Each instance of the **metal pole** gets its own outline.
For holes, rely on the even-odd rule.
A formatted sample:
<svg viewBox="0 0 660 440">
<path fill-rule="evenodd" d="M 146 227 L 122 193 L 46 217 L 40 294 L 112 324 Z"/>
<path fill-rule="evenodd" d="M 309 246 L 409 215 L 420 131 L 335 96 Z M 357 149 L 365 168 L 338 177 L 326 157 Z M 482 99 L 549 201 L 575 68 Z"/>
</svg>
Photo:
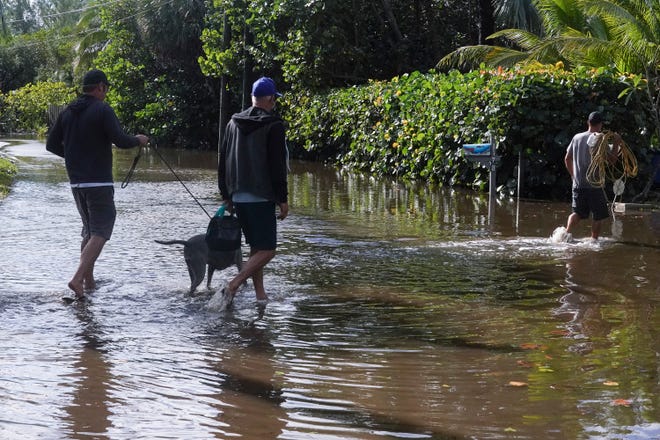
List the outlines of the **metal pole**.
<svg viewBox="0 0 660 440">
<path fill-rule="evenodd" d="M 489 191 L 488 214 L 488 222 L 491 227 L 494 223 L 494 218 L 496 187 L 496 149 L 494 136 L 491 134 L 489 135 L 490 147 L 490 159 L 489 164 L 490 168 L 489 177 Z"/>
<path fill-rule="evenodd" d="M 493 157 L 490 163 L 489 190 L 489 198 L 488 211 L 489 225 L 493 226 L 494 222 L 495 201 L 496 197 L 496 163 Z"/>
<path fill-rule="evenodd" d="M 517 193 L 516 214 L 516 233 L 518 233 L 519 223 L 520 199 L 521 190 L 522 186 L 522 175 L 523 177 L 522 166 L 523 165 L 522 156 L 523 151 L 521 147 L 521 151 L 519 152 L 518 171 L 517 186 L 517 190 L 516 195 Z"/>
</svg>

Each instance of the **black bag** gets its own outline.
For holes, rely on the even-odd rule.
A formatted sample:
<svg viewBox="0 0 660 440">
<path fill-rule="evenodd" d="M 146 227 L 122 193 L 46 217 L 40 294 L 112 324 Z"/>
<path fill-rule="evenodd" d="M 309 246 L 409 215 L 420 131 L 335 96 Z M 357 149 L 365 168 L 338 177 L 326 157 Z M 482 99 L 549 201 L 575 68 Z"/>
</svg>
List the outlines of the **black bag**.
<svg viewBox="0 0 660 440">
<path fill-rule="evenodd" d="M 222 216 L 216 216 L 212 217 L 207 228 L 205 240 L 210 250 L 215 251 L 235 251 L 241 247 L 241 228 L 238 219 L 234 215 Z"/>
</svg>

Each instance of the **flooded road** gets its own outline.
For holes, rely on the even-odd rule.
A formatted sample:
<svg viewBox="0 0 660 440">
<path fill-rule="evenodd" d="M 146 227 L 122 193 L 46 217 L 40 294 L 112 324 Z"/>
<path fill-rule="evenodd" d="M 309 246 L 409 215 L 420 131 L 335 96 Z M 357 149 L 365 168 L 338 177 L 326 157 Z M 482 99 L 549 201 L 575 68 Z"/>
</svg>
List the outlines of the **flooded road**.
<svg viewBox="0 0 660 440">
<path fill-rule="evenodd" d="M 215 290 L 236 271 L 233 267 L 215 275 L 211 292 L 201 285 L 197 295 L 188 295 L 189 279 L 180 246 L 162 246 L 153 240 L 184 239 L 204 232 L 209 219 L 158 157 L 148 150 L 142 157 L 130 185 L 119 187 L 137 151 L 115 152 L 117 225 L 96 266 L 98 288 L 86 304 L 66 305 L 60 298 L 69 294 L 66 284 L 78 264 L 80 225 L 61 159 L 46 153 L 42 143 L 21 141 L 0 148 L 16 160 L 20 172 L 8 197 L 0 202 L 0 439 L 313 439 L 660 439 L 660 218 L 658 213 L 625 214 L 606 224 L 602 241 L 582 240 L 570 245 L 548 243 L 554 228 L 565 223 L 569 203 L 499 201 L 492 226 L 488 224 L 487 197 L 455 190 L 405 186 L 306 163 L 292 163 L 290 182 L 291 215 L 279 224 L 279 253 L 265 270 L 265 283 L 271 299 L 264 311 L 257 306 L 251 284 L 241 290 L 231 311 L 217 312 L 204 307 Z M 213 152 L 162 151 L 168 162 L 210 213 L 219 206 Z M 586 237 L 589 225 L 586 221 L 575 236 Z"/>
</svg>

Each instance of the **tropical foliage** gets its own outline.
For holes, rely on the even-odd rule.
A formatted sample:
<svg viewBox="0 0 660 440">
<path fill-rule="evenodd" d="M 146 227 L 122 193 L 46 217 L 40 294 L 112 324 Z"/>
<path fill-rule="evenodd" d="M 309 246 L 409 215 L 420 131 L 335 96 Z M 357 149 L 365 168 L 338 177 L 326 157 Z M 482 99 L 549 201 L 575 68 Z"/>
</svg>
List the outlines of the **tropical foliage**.
<svg viewBox="0 0 660 440">
<path fill-rule="evenodd" d="M 63 105 L 75 98 L 75 89 L 61 82 L 42 82 L 35 84 L 29 84 L 19 89 L 11 91 L 4 95 L 0 93 L 0 132 L 30 132 L 44 134 L 49 123 L 47 113 L 48 105 Z"/>
<path fill-rule="evenodd" d="M 11 182 L 14 175 L 16 174 L 17 170 L 16 166 L 8 160 L 0 156 L 0 199 L 4 197 L 8 193 Z"/>
<path fill-rule="evenodd" d="M 565 149 L 574 133 L 585 130 L 586 116 L 593 110 L 603 110 L 611 122 L 608 127 L 621 133 L 643 165 L 650 162 L 649 138 L 639 129 L 652 126 L 652 121 L 637 99 L 626 101 L 618 97 L 630 81 L 636 81 L 637 77 L 623 77 L 606 70 L 578 69 L 572 72 L 563 70 L 560 65 L 521 69 L 477 70 L 464 74 L 453 71 L 447 74 L 436 73 L 403 75 L 388 82 L 376 81 L 364 86 L 335 90 L 323 95 L 302 94 L 288 97 L 286 116 L 291 124 L 291 147 L 306 150 L 310 157 L 361 169 L 379 175 L 393 175 L 403 179 L 420 179 L 449 185 L 470 182 L 482 190 L 488 183 L 488 169 L 472 165 L 463 154 L 462 144 L 488 141 L 487 132 L 495 136 L 501 161 L 498 182 L 504 192 L 513 190 L 516 186 L 518 155 L 522 153 L 525 163 L 523 195 L 538 197 L 565 197 L 570 189 L 563 163 Z M 638 189 L 630 185 L 631 192 Z"/>
<path fill-rule="evenodd" d="M 207 16 L 207 23 L 203 36 L 205 55 L 200 61 L 205 73 L 217 76 L 224 73 L 235 79 L 241 78 L 244 67 L 258 75 L 266 73 L 298 87 L 318 89 L 364 83 L 371 79 L 383 79 L 414 70 L 428 70 L 440 56 L 459 45 L 468 43 L 470 27 L 464 24 L 470 13 L 475 14 L 475 2 L 428 0 L 405 1 L 401 0 L 339 0 L 311 1 L 291 0 L 240 2 L 229 0 L 214 0 Z M 229 42 L 225 42 L 225 23 L 228 28 Z"/>
<path fill-rule="evenodd" d="M 605 108 L 613 118 L 626 116 L 626 135 L 632 138 L 644 132 L 646 144 L 657 145 L 660 136 L 649 133 L 660 128 L 657 45 L 659 0 L 303 0 L 112 0 L 0 0 L 0 80 L 1 130 L 38 130 L 43 127 L 44 107 L 35 112 L 20 109 L 9 93 L 39 82 L 61 81 L 74 88 L 83 72 L 93 66 L 106 69 L 113 86 L 108 98 L 127 128 L 151 133 L 160 144 L 192 148 L 214 148 L 226 116 L 248 104 L 250 82 L 260 75 L 273 76 L 290 97 L 284 107 L 299 155 L 327 158 L 376 172 L 449 183 L 468 182 L 484 187 L 484 172 L 470 167 L 460 155 L 459 143 L 487 129 L 499 135 L 504 155 L 503 174 L 509 176 L 516 153 L 525 150 L 531 162 L 553 164 L 539 169 L 528 189 L 551 183 L 545 174 L 564 175 L 554 149 L 535 149 L 532 133 L 564 133 L 549 144 L 563 147 L 566 127 L 580 129 L 586 107 Z M 464 76 L 454 72 L 445 75 L 410 73 L 427 71 L 440 59 L 443 73 L 451 66 L 477 68 Z M 546 78 L 531 66 L 557 64 L 565 66 Z M 557 112 L 561 127 L 554 127 L 548 119 L 530 117 L 540 111 Z M 481 62 L 492 73 L 501 65 L 514 79 L 503 81 L 504 75 L 478 73 Z M 593 80 L 585 67 L 605 69 Z M 479 45 L 487 34 L 496 45 Z M 525 99 L 534 96 L 538 109 Z"/>
<path fill-rule="evenodd" d="M 200 25 L 205 13 L 205 6 L 201 0 L 189 1 L 179 0 L 147 5 L 137 0 L 121 0 L 105 6 L 101 13 L 102 27 L 109 40 L 96 59 L 96 65 L 107 73 L 113 85 L 108 98 L 113 104 L 120 118 L 131 129 L 150 133 L 159 143 L 190 148 L 208 149 L 215 145 L 216 119 L 216 89 L 212 81 L 203 75 L 197 62 L 197 57 L 201 55 Z"/>
<path fill-rule="evenodd" d="M 484 45 L 463 47 L 442 58 L 438 64 L 440 68 L 456 67 L 469 68 L 484 62 L 487 66 L 513 66 L 517 64 L 563 62 L 568 69 L 578 66 L 597 67 L 613 66 L 620 74 L 641 74 L 647 81 L 637 81 L 626 93 L 641 92 L 655 120 L 655 130 L 660 130 L 660 50 L 660 0 L 533 0 L 542 18 L 543 32 L 536 33 L 523 28 L 502 30 L 491 35 L 489 39 L 505 39 L 510 46 L 488 46 Z"/>
</svg>

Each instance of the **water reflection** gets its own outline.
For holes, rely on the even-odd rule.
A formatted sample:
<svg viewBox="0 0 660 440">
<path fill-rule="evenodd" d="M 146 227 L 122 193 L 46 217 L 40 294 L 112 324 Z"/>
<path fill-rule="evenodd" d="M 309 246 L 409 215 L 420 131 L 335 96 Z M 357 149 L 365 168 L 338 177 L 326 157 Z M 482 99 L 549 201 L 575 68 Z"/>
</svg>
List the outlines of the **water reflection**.
<svg viewBox="0 0 660 440">
<path fill-rule="evenodd" d="M 278 438 L 285 428 L 286 413 L 281 405 L 285 401 L 275 365 L 276 350 L 272 343 L 270 331 L 267 327 L 248 323 L 237 332 L 236 344 L 223 351 L 222 355 L 214 364 L 222 378 L 219 388 L 218 400 L 222 401 L 221 414 L 218 420 L 223 424 L 223 434 L 227 436 L 242 436 L 248 438 Z"/>
<path fill-rule="evenodd" d="M 181 249 L 158 245 L 154 239 L 186 239 L 205 230 L 208 219 L 155 154 L 145 152 L 127 189 L 117 189 L 117 230 L 98 264 L 99 287 L 87 305 L 72 307 L 60 302 L 78 255 L 78 220 L 61 163 L 43 152 L 43 144 L 27 143 L 5 148 L 19 160 L 20 175 L 9 197 L 0 203 L 2 275 L 0 282 L 0 364 L 0 438 L 278 438 L 282 439 L 485 438 L 553 439 L 578 438 L 652 438 L 660 436 L 658 366 L 660 315 L 660 245 L 655 212 L 617 215 L 616 232 L 596 243 L 583 241 L 570 245 L 547 242 L 554 228 L 565 223 L 569 203 L 498 200 L 493 225 L 488 225 L 488 198 L 463 191 L 378 180 L 313 164 L 294 162 L 290 188 L 292 215 L 280 224 L 279 253 L 265 273 L 271 301 L 265 309 L 256 306 L 250 284 L 242 289 L 231 312 L 213 312 L 204 305 L 233 268 L 215 275 L 211 291 L 202 288 L 196 296 L 187 295 L 189 280 Z M 196 197 L 211 211 L 220 203 L 215 186 L 214 156 L 210 153 L 167 151 L 165 156 Z M 116 180 L 122 180 L 136 152 L 118 152 L 115 166 Z"/>
<path fill-rule="evenodd" d="M 84 303 L 74 303 L 72 309 L 75 316 L 80 322 L 80 332 L 78 336 L 82 341 L 79 360 L 74 363 L 73 367 L 77 372 L 70 376 L 70 380 L 76 385 L 71 404 L 65 408 L 67 415 L 63 420 L 69 424 L 68 435 L 72 438 L 79 439 L 92 437 L 98 439 L 107 439 L 107 433 L 110 426 L 110 411 L 108 405 L 111 401 L 108 389 L 112 381 L 110 370 L 110 365 L 106 359 L 105 343 L 100 325 L 95 319 L 93 310 Z"/>
</svg>

